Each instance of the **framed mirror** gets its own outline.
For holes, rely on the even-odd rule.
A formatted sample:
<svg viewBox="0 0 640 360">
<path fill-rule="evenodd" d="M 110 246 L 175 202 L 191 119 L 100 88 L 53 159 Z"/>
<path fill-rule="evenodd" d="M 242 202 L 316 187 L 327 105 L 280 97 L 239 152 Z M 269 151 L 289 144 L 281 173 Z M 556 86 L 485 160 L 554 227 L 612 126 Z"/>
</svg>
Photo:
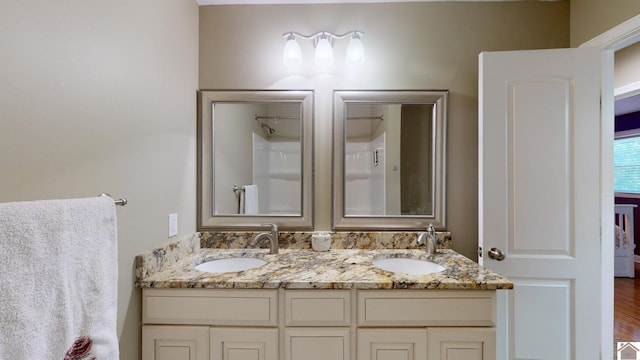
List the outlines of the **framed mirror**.
<svg viewBox="0 0 640 360">
<path fill-rule="evenodd" d="M 446 229 L 446 128 L 448 91 L 392 90 L 388 91 L 334 91 L 333 178 L 333 228 L 337 230 L 357 230 L 366 229 L 389 230 L 423 230 L 430 224 L 439 229 Z"/>
<path fill-rule="evenodd" d="M 245 229 L 265 223 L 275 223 L 283 229 L 313 229 L 312 207 L 313 179 L 313 90 L 291 90 L 229 91 L 205 90 L 198 93 L 198 230 L 222 230 Z"/>
</svg>

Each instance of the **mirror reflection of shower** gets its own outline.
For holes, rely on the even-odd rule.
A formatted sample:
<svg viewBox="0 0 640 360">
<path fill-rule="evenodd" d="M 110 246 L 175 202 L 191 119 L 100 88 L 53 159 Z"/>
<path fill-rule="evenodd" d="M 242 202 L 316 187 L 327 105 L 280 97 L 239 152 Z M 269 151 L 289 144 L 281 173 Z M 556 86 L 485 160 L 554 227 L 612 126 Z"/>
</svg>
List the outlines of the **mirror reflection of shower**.
<svg viewBox="0 0 640 360">
<path fill-rule="evenodd" d="M 258 134 L 253 132 L 253 183 L 258 189 L 258 214 L 296 214 L 301 212 L 301 194 L 299 190 L 301 185 L 301 156 L 300 143 L 276 139 L 266 139 Z"/>
<path fill-rule="evenodd" d="M 384 115 L 369 115 L 372 111 L 369 105 L 359 108 L 348 108 L 350 114 L 346 117 L 348 130 L 345 146 L 345 168 L 344 172 L 345 182 L 345 213 L 350 214 L 373 215 L 385 215 L 387 211 L 385 184 L 387 180 L 386 172 L 386 140 L 388 131 L 384 123 Z"/>
<path fill-rule="evenodd" d="M 347 107 L 345 127 L 346 135 L 344 147 L 344 210 L 346 215 L 432 215 L 432 172 L 433 116 L 434 108 L 433 104 L 391 103 L 386 104 L 372 103 L 349 103 Z"/>
<path fill-rule="evenodd" d="M 279 124 L 281 120 L 295 120 L 299 121 L 301 117 L 291 116 L 262 116 L 257 114 L 253 116 L 256 122 L 257 121 L 261 128 L 269 135 L 273 135 L 276 131 L 275 126 Z M 271 122 L 272 126 L 269 125 L 269 122 Z"/>
<path fill-rule="evenodd" d="M 262 136 L 254 132 L 253 137 L 253 182 L 260 190 L 258 195 L 259 213 L 272 214 L 295 214 L 301 211 L 301 200 L 300 193 L 290 191 L 301 187 L 301 149 L 299 140 L 286 137 L 287 127 L 291 133 L 292 122 L 299 125 L 300 116 L 282 116 L 287 109 L 281 106 L 280 109 L 270 108 L 271 112 L 282 111 L 277 115 L 255 115 L 253 116 L 267 136 Z"/>
<path fill-rule="evenodd" d="M 293 215 L 300 215 L 302 210 L 302 176 L 301 107 L 298 102 L 240 102 L 216 103 L 213 112 L 213 147 L 215 156 L 213 176 L 213 213 L 217 215 L 236 215 L 251 214 L 239 211 L 240 191 L 230 191 L 235 184 L 239 189 L 252 185 L 248 202 L 245 192 L 244 203 L 245 212 L 247 202 L 251 205 L 249 209 L 257 209 L 256 214 Z"/>
</svg>

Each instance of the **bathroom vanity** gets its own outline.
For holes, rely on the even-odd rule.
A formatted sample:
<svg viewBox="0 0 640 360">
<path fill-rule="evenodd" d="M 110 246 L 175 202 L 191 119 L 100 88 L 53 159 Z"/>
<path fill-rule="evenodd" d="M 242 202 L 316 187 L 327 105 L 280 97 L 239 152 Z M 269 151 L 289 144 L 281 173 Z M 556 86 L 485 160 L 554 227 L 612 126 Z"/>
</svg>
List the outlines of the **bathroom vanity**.
<svg viewBox="0 0 640 360">
<path fill-rule="evenodd" d="M 138 286 L 142 288 L 143 360 L 162 359 L 279 360 L 352 359 L 356 360 L 495 359 L 495 342 L 496 290 L 513 288 L 511 282 L 450 249 L 443 249 L 429 260 L 445 267 L 444 271 L 423 275 L 411 275 L 384 271 L 373 265 L 372 260 L 393 257 L 425 259 L 424 251 L 408 249 L 333 249 L 327 252 L 316 252 L 306 249 L 281 249 L 279 254 L 271 254 L 261 249 L 194 249 L 189 253 L 168 261 L 165 251 L 153 251 L 146 260 L 141 256 L 137 261 Z M 194 270 L 195 265 L 213 258 L 256 257 L 266 260 L 266 264 L 248 271 L 214 274 Z M 151 271 L 146 267 L 162 265 Z"/>
<path fill-rule="evenodd" d="M 137 285 L 142 288 L 142 360 L 348 360 L 417 360 L 496 359 L 496 290 L 514 288 L 511 282 L 450 249 L 450 237 L 446 230 L 446 141 L 448 90 L 391 90 L 333 91 L 333 139 L 313 139 L 314 92 L 310 90 L 245 91 L 205 90 L 198 93 L 198 231 L 208 232 L 188 245 L 176 244 L 140 256 L 136 259 Z M 277 224 L 282 229 L 313 230 L 313 140 L 332 145 L 333 166 L 331 251 L 314 253 L 309 247 L 310 232 L 280 233 L 278 255 L 251 248 L 255 233 L 242 233 L 266 223 Z M 218 258 L 240 263 L 248 258 L 265 260 L 263 264 L 250 270 L 209 273 L 194 269 L 198 265 Z M 413 275 L 400 271 L 387 271 L 375 265 L 379 259 L 398 258 L 426 261 L 433 270 Z M 430 257 L 417 243 L 418 231 L 432 226 L 441 231 L 441 251 Z M 246 184 L 259 188 L 257 212 L 246 212 L 257 202 L 247 195 Z M 252 160 L 266 154 L 273 149 L 259 163 Z M 267 164 L 268 173 L 256 163 Z M 219 230 L 237 230 L 224 234 Z"/>
<path fill-rule="evenodd" d="M 495 331 L 493 324 L 496 291 L 480 290 L 433 291 L 429 290 L 306 290 L 270 289 L 266 290 L 174 289 L 143 289 L 143 359 L 203 359 L 245 360 L 310 359 L 382 359 L 386 360 L 435 359 L 495 359 Z"/>
</svg>

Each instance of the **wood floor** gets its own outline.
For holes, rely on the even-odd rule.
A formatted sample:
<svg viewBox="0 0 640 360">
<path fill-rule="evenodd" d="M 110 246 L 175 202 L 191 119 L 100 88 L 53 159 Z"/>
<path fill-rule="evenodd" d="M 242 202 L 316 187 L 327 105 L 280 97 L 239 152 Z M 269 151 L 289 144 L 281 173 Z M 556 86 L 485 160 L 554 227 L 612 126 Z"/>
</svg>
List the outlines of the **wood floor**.
<svg viewBox="0 0 640 360">
<path fill-rule="evenodd" d="M 615 278 L 614 285 L 614 331 L 615 341 L 634 342 L 640 342 L 640 263 L 635 263 L 635 268 L 636 278 Z"/>
</svg>

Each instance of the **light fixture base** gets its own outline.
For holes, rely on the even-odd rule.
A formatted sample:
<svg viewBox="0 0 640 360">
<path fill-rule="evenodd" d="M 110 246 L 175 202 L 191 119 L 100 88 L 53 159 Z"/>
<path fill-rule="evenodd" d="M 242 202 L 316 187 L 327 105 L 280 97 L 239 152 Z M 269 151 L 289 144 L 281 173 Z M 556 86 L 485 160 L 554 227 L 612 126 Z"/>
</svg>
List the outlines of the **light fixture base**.
<svg viewBox="0 0 640 360">
<path fill-rule="evenodd" d="M 287 65 L 297 65 L 301 63 L 302 59 L 300 48 L 296 40 L 299 38 L 309 40 L 313 40 L 315 51 L 315 61 L 316 65 L 326 66 L 333 63 L 333 46 L 334 40 L 350 37 L 351 40 L 347 49 L 346 60 L 348 64 L 360 64 L 364 62 L 364 49 L 360 37 L 364 35 L 364 31 L 353 30 L 342 34 L 336 34 L 326 31 L 320 31 L 311 35 L 305 35 L 295 32 L 287 32 L 283 34 L 286 40 L 283 56 L 283 62 Z"/>
</svg>

